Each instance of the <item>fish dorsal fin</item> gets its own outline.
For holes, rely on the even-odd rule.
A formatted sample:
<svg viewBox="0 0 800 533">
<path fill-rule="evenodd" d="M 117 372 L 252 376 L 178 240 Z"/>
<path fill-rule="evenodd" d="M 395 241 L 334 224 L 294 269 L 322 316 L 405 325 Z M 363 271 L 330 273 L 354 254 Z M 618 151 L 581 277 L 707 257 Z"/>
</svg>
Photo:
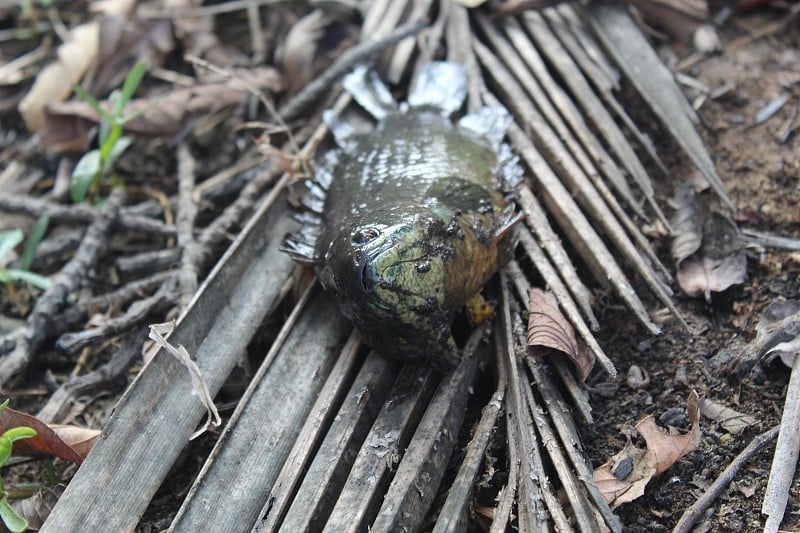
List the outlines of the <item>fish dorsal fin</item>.
<svg viewBox="0 0 800 533">
<path fill-rule="evenodd" d="M 380 120 L 388 114 L 397 110 L 397 104 L 385 84 L 381 81 L 376 72 L 369 69 L 364 65 L 360 65 L 351 73 L 346 76 L 343 81 L 343 86 L 364 109 L 372 115 L 375 119 Z"/>
<path fill-rule="evenodd" d="M 458 125 L 460 129 L 470 132 L 489 141 L 492 148 L 497 153 L 511 121 L 511 117 L 505 108 L 498 106 L 488 106 L 482 108 L 476 112 L 470 113 L 464 116 L 459 120 Z"/>
<path fill-rule="evenodd" d="M 468 71 L 465 65 L 449 62 L 433 62 L 422 67 L 417 80 L 409 95 L 408 104 L 413 108 L 431 108 L 437 110 L 444 116 L 448 116 L 461 108 L 468 92 Z"/>
</svg>

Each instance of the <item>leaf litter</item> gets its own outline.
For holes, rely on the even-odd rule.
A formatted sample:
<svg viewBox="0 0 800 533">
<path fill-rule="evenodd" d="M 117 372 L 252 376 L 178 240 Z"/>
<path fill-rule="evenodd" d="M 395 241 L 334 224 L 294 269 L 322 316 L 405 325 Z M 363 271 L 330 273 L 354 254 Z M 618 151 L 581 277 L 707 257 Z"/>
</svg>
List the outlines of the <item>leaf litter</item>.
<svg viewBox="0 0 800 533">
<path fill-rule="evenodd" d="M 652 478 L 664 472 L 683 456 L 697 449 L 700 443 L 701 435 L 699 423 L 699 399 L 697 393 L 693 391 L 688 398 L 686 409 L 692 427 L 688 433 L 681 434 L 674 427 L 666 431 L 656 424 L 654 415 L 647 416 L 635 424 L 635 429 L 645 440 L 646 448 L 642 449 L 635 446 L 629 438 L 623 450 L 594 470 L 594 480 L 613 509 L 621 505 L 632 501 L 644 495 L 645 488 Z"/>
</svg>

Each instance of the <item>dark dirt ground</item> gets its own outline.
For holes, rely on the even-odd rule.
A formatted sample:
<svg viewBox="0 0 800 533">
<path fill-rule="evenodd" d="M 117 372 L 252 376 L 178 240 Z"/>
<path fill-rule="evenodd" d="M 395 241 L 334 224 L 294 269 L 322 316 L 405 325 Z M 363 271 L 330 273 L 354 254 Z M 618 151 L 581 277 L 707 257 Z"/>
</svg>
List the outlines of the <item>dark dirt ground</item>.
<svg viewBox="0 0 800 533">
<path fill-rule="evenodd" d="M 779 363 L 763 369 L 757 366 L 751 371 L 736 366 L 754 335 L 762 310 L 773 301 L 800 297 L 800 254 L 769 249 L 748 259 L 748 282 L 714 297 L 711 305 L 678 295 L 678 307 L 697 332 L 689 336 L 673 323 L 660 337 L 648 338 L 617 309 L 605 309 L 600 322 L 615 326 L 602 328 L 601 342 L 620 370 L 623 377 L 612 387 L 613 395 L 591 394 L 597 424 L 584 430 L 585 442 L 596 461 L 615 454 L 625 443 L 620 431 L 649 414 L 660 416 L 670 408 L 683 408 L 691 390 L 756 418 L 759 422 L 738 436 L 732 436 L 704 418 L 702 445 L 648 485 L 645 497 L 617 509 L 630 531 L 666 531 L 753 437 L 779 423 L 789 371 Z M 780 131 L 796 112 L 800 90 L 797 81 L 800 59 L 800 27 L 796 21 L 779 32 L 761 39 L 749 40 L 749 31 L 777 19 L 766 13 L 734 17 L 720 32 L 724 50 L 683 72 L 713 90 L 729 83 L 732 88 L 719 98 L 707 100 L 698 111 L 705 126 L 699 129 L 738 211 L 735 217 L 742 227 L 796 238 L 800 237 L 800 148 L 796 134 L 786 142 L 779 142 Z M 763 524 L 760 511 L 774 448 L 769 446 L 752 460 L 713 506 L 713 515 L 702 525 L 701 531 L 761 531 Z M 800 484 L 796 477 L 782 531 L 800 531 Z M 764 124 L 754 125 L 755 116 L 767 103 L 784 95 L 790 100 L 778 114 Z M 649 373 L 650 384 L 635 389 L 626 384 L 625 374 L 633 364 Z M 659 50 L 668 65 L 688 54 L 680 44 L 666 43 Z M 678 178 L 688 170 L 679 164 L 670 167 Z M 698 94 L 684 87 L 690 99 Z"/>
<path fill-rule="evenodd" d="M 755 417 L 759 422 L 735 438 L 704 418 L 702 445 L 648 485 L 645 496 L 616 510 L 629 531 L 668 531 L 678 518 L 754 436 L 779 423 L 789 372 L 778 363 L 768 368 L 743 369 L 737 363 L 752 338 L 762 310 L 774 300 L 800 298 L 800 253 L 769 250 L 749 257 L 747 283 L 716 296 L 711 304 L 677 295 L 678 307 L 696 331 L 692 336 L 670 323 L 660 337 L 649 337 L 612 298 L 601 297 L 597 315 L 603 325 L 599 340 L 622 373 L 615 383 L 592 383 L 591 401 L 597 423 L 582 428 L 585 444 L 596 466 L 621 449 L 626 440 L 621 432 L 648 414 L 660 415 L 670 409 L 682 409 L 691 390 Z M 715 98 L 708 98 L 698 110 L 705 126 L 700 129 L 738 212 L 733 217 L 744 227 L 800 239 L 800 137 L 796 133 L 783 143 L 779 138 L 787 121 L 795 121 L 800 101 L 800 21 L 796 20 L 774 33 L 753 39 L 750 32 L 786 15 L 784 9 L 732 16 L 720 30 L 723 50 L 682 71 L 713 91 L 728 84 L 731 88 Z M 702 531 L 756 531 L 762 529 L 761 500 L 770 468 L 773 447 L 769 447 L 746 466 L 713 507 L 713 514 L 700 527 Z M 33 413 L 43 404 L 48 386 L 45 374 L 36 372 L 10 392 L 17 407 Z M 794 483 L 783 531 L 800 531 L 800 483 Z M 108 395 L 99 404 L 107 407 L 91 409 L 81 415 L 80 422 L 99 428 L 116 398 Z M 685 45 L 669 40 L 660 44 L 660 53 L 670 67 L 690 53 Z M 788 103 L 766 123 L 754 126 L 754 117 L 767 103 L 780 96 L 788 97 Z M 172 505 L 177 494 L 164 491 L 154 500 L 151 522 L 143 528 L 156 530 L 165 523 L 155 507 Z M 6 141 L 24 142 L 23 126 L 17 121 L 4 122 L 0 134 Z M 649 384 L 632 388 L 624 377 L 633 364 L 649 374 Z M 202 441 L 192 449 L 198 456 L 188 457 L 183 471 L 196 471 L 208 450 Z M 686 176 L 691 171 L 681 161 L 665 156 L 674 178 Z M 224 161 L 205 161 L 208 171 L 227 166 L 235 155 L 227 154 Z M 662 239 L 657 244 L 666 260 L 669 243 Z M 53 171 L 52 160 L 42 160 L 42 168 Z M 684 88 L 691 99 L 697 96 L 696 88 Z M 664 187 L 662 201 L 669 196 L 668 187 Z M 688 423 L 678 415 L 677 425 Z M 656 143 L 669 143 L 656 137 Z M 173 480 L 180 485 L 180 474 Z"/>
</svg>

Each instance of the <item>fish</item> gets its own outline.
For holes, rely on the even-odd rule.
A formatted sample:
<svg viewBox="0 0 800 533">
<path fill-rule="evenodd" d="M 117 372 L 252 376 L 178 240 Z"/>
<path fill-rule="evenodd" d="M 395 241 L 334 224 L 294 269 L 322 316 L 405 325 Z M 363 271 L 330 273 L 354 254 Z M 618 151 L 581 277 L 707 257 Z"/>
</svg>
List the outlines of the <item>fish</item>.
<svg viewBox="0 0 800 533">
<path fill-rule="evenodd" d="M 283 248 L 299 263 L 312 265 L 323 288 L 335 297 L 342 313 L 355 325 L 365 343 L 382 356 L 406 361 L 427 360 L 445 372 L 459 364 L 461 352 L 451 333 L 452 321 L 468 299 L 475 296 L 511 255 L 514 224 L 522 218 L 513 201 L 514 193 L 524 174 L 516 157 L 503 139 L 512 118 L 502 106 L 487 106 L 453 120 L 452 116 L 462 109 L 468 90 L 468 69 L 463 65 L 450 62 L 432 62 L 422 67 L 406 102 L 398 104 L 374 71 L 360 66 L 342 80 L 345 88 L 376 123 L 368 131 L 329 110 L 322 116 L 332 133 L 337 146 L 322 157 L 302 199 L 305 210 L 296 217 L 304 224 L 301 230 L 286 237 Z"/>
</svg>

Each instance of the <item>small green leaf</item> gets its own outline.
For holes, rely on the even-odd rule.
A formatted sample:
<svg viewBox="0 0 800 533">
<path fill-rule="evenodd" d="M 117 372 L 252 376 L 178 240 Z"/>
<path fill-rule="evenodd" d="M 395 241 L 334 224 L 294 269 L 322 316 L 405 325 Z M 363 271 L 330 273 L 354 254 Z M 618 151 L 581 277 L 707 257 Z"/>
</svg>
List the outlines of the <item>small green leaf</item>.
<svg viewBox="0 0 800 533">
<path fill-rule="evenodd" d="M 1 282 L 6 283 L 14 281 L 24 281 L 36 287 L 46 291 L 52 286 L 52 281 L 47 277 L 29 271 L 17 269 L 8 269 L 2 272 L 2 278 L 8 278 L 6 279 L 0 279 Z"/>
<path fill-rule="evenodd" d="M 111 114 L 101 107 L 100 103 L 87 91 L 81 86 L 76 83 L 73 87 L 74 92 L 89 105 L 95 111 L 96 111 L 101 119 L 110 120 L 111 118 Z"/>
<path fill-rule="evenodd" d="M 116 118 L 122 117 L 122 111 L 131 99 L 136 90 L 140 84 L 148 68 L 147 64 L 143 62 L 138 62 L 131 70 L 126 78 L 122 88 L 120 97 L 114 114 Z"/>
<path fill-rule="evenodd" d="M 36 249 L 37 249 L 47 230 L 50 220 L 48 215 L 42 215 L 37 221 L 33 227 L 28 237 L 24 250 L 20 265 L 23 270 L 29 270 L 35 255 Z"/>
<path fill-rule="evenodd" d="M 4 265 L 6 263 L 5 258 L 24 238 L 24 234 L 21 229 L 16 229 L 7 231 L 0 233 L 0 265 Z"/>
<path fill-rule="evenodd" d="M 110 155 L 114 150 L 116 145 L 122 134 L 122 126 L 118 123 L 115 122 L 111 127 L 107 138 L 103 140 L 100 146 L 100 157 L 106 169 L 111 166 L 107 163 Z"/>
<path fill-rule="evenodd" d="M 132 139 L 129 137 L 120 137 L 114 145 L 107 157 L 105 161 L 106 168 L 109 168 L 113 166 L 117 160 L 129 147 L 132 143 Z"/>
<path fill-rule="evenodd" d="M 95 149 L 88 152 L 80 159 L 72 173 L 72 182 L 70 191 L 73 201 L 77 203 L 82 201 L 86 198 L 87 192 L 94 181 L 99 178 L 101 170 L 101 164 L 100 151 Z"/>
<path fill-rule="evenodd" d="M 23 439 L 31 438 L 36 436 L 37 432 L 33 428 L 26 426 L 18 426 L 20 427 L 15 427 L 8 430 L 2 435 L 2 438 L 8 438 L 12 443 L 18 440 Z"/>
<path fill-rule="evenodd" d="M 26 531 L 28 527 L 28 521 L 22 516 L 16 512 L 10 504 L 5 496 L 0 499 L 0 517 L 7 528 L 13 533 L 22 533 Z"/>
<path fill-rule="evenodd" d="M 5 401 L 0 404 L 0 410 L 1 412 L 3 408 L 4 409 L 8 406 L 10 402 L 10 398 L 7 398 Z"/>
<path fill-rule="evenodd" d="M 4 436 L 0 436 L 0 467 L 6 464 L 6 463 L 11 456 L 12 450 L 12 441 Z"/>
</svg>

